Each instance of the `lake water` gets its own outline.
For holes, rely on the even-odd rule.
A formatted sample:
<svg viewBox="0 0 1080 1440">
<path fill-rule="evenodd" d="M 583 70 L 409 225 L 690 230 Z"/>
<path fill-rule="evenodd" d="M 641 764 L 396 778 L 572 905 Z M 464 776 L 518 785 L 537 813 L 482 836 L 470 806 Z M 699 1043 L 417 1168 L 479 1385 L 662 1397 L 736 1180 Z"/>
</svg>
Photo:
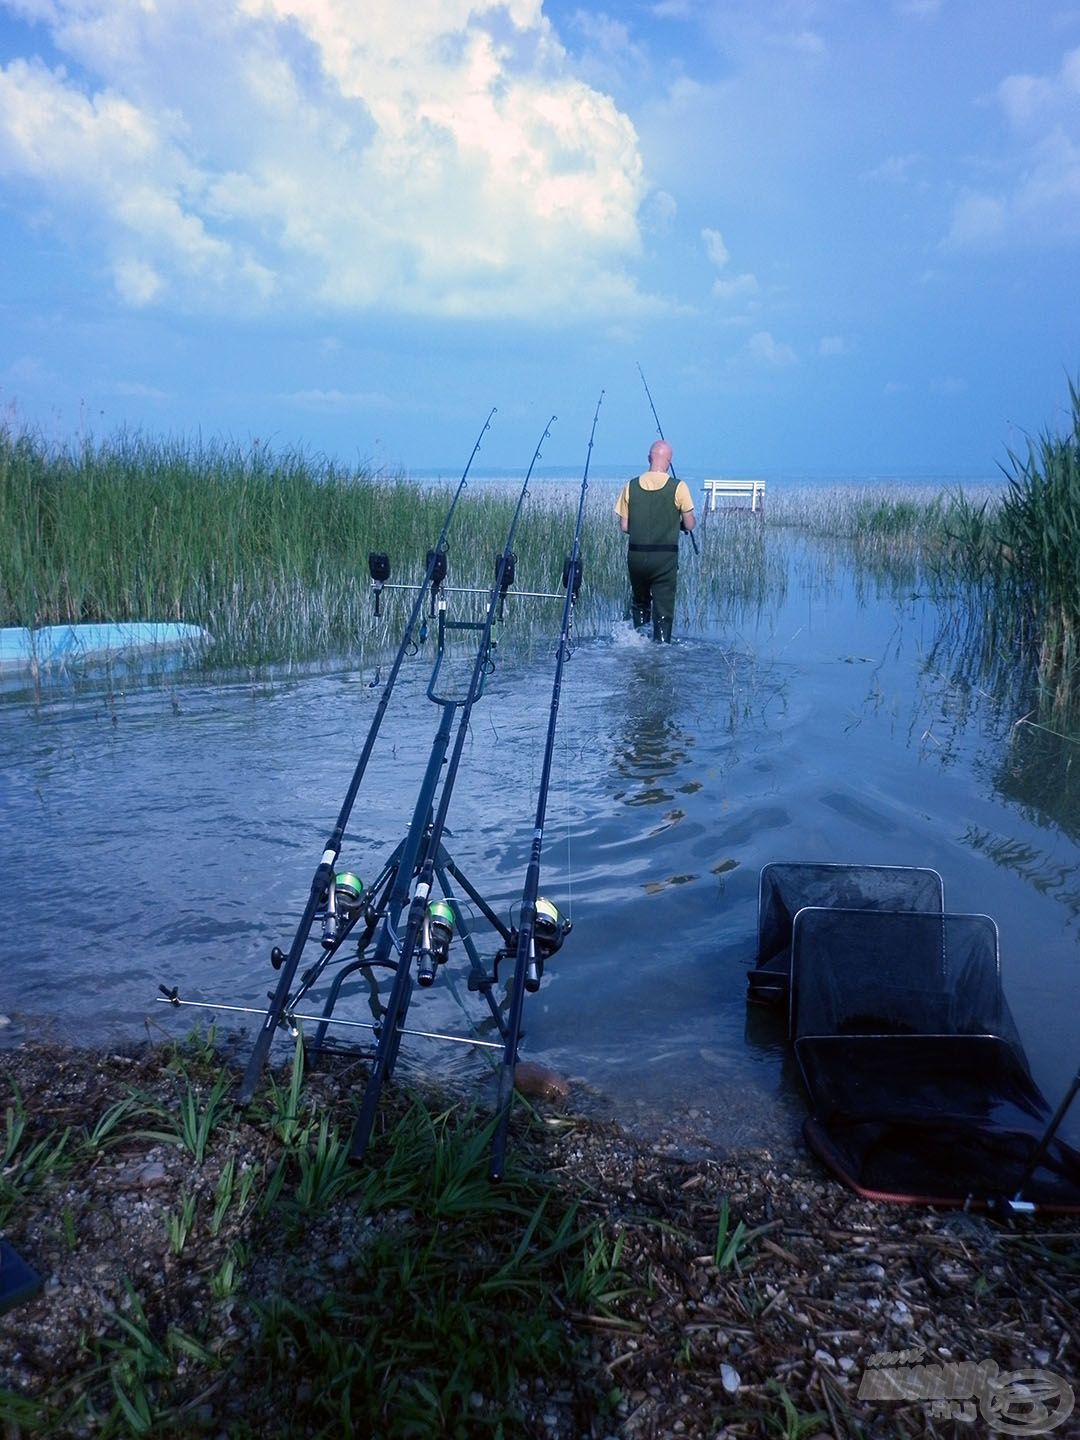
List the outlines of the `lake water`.
<svg viewBox="0 0 1080 1440">
<path fill-rule="evenodd" d="M 578 643 L 565 675 L 541 889 L 573 919 L 573 931 L 525 1008 L 525 1054 L 569 1074 L 585 1109 L 718 1146 L 783 1145 L 794 1137 L 802 1106 L 778 1023 L 745 1003 L 745 970 L 754 961 L 758 872 L 769 861 L 821 860 L 934 867 L 943 876 L 948 909 L 989 913 L 999 925 L 1005 985 L 1036 1079 L 1054 1104 L 1080 1061 L 1076 808 L 1060 794 L 1071 743 L 1032 729 L 1001 698 L 985 694 L 961 653 L 940 643 L 951 617 L 897 585 L 876 585 L 824 550 L 776 534 L 788 578 L 783 596 L 677 625 L 678 644 L 657 648 L 618 619 Z M 36 1028 L 76 1043 L 185 1032 L 198 1016 L 153 1003 L 161 981 L 188 998 L 265 1006 L 273 944 L 286 949 L 378 700 L 373 667 L 342 666 L 273 676 L 164 674 L 135 683 L 87 679 L 38 694 L 11 688 L 0 699 L 0 857 L 6 910 L 0 1008 L 11 1019 L 0 1044 Z M 553 646 L 517 646 L 510 626 L 473 726 L 450 815 L 449 850 L 494 907 L 504 912 L 519 894 L 528 854 L 551 690 Z M 438 716 L 424 695 L 431 647 L 405 664 L 340 860 L 369 880 L 403 834 Z M 475 1050 L 407 1040 L 397 1073 L 434 1073 L 464 1084 L 484 1082 L 490 1068 Z M 442 983 L 414 995 L 409 1024 L 464 1033 L 483 1013 L 463 987 Z M 369 1018 L 364 994 L 354 994 L 339 1011 Z M 1080 1139 L 1080 1103 L 1061 1133 Z"/>
</svg>

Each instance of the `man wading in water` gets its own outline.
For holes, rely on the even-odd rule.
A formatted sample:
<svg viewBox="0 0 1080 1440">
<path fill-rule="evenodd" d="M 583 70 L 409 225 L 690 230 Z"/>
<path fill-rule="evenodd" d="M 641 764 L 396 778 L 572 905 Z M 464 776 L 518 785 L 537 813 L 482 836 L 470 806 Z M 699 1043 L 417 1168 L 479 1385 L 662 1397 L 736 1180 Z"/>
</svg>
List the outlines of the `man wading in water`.
<svg viewBox="0 0 1080 1440">
<path fill-rule="evenodd" d="M 621 493 L 614 509 L 622 531 L 629 534 L 628 567 L 632 593 L 632 621 L 637 628 L 652 623 L 654 641 L 670 643 L 674 615 L 678 565 L 679 530 L 692 531 L 695 525 L 692 497 L 686 484 L 671 474 L 672 448 L 665 440 L 656 440 L 649 450 L 649 471 L 630 481 Z"/>
</svg>

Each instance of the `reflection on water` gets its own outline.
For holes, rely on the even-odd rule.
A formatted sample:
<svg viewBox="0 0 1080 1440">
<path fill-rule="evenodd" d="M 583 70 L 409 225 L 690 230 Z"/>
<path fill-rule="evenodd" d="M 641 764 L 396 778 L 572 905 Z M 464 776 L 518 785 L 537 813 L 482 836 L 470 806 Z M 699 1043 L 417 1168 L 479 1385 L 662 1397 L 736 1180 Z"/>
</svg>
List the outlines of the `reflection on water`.
<svg viewBox="0 0 1080 1440">
<path fill-rule="evenodd" d="M 683 616 L 679 643 L 655 647 L 620 621 L 581 641 L 566 671 L 546 835 L 543 886 L 575 926 L 525 1012 L 525 1052 L 569 1073 L 584 1107 L 653 1127 L 670 1118 L 682 1138 L 723 1145 L 787 1144 L 796 1134 L 800 1095 L 775 1018 L 747 1011 L 744 974 L 754 955 L 758 872 L 769 861 L 810 860 L 928 866 L 943 874 L 949 909 L 991 913 L 1000 927 L 1005 988 L 1039 1083 L 1053 1103 L 1071 1078 L 1078 1052 L 1076 809 L 1063 745 L 1013 727 L 1007 705 L 938 638 L 950 619 L 912 591 L 854 576 L 838 556 L 773 537 L 770 565 L 783 556 L 787 581 L 756 605 L 719 606 L 698 624 Z M 96 1039 L 179 1023 L 153 1000 L 159 983 L 179 984 L 185 996 L 261 1006 L 273 977 L 269 949 L 288 940 L 378 700 L 369 668 L 261 676 L 172 676 L 160 683 L 7 696 L 0 705 L 0 863 L 8 906 L 0 1010 L 17 1021 L 1 1037 L 53 1016 L 61 1036 Z M 504 914 L 518 897 L 529 850 L 549 703 L 552 655 L 543 645 L 518 651 L 508 630 L 486 695 L 476 711 L 449 820 L 448 848 L 485 897 Z M 404 670 L 342 852 L 342 861 L 369 881 L 403 833 L 436 718 L 423 693 L 429 666 L 421 656 Z M 424 1028 L 462 1031 L 483 1014 L 463 985 L 440 984 L 417 995 L 409 1017 Z M 401 1065 L 473 1085 L 489 1073 L 482 1054 L 410 1040 Z M 349 1008 L 365 1019 L 371 999 L 358 979 Z M 1077 1139 L 1080 1117 L 1070 1116 L 1064 1134 Z"/>
</svg>

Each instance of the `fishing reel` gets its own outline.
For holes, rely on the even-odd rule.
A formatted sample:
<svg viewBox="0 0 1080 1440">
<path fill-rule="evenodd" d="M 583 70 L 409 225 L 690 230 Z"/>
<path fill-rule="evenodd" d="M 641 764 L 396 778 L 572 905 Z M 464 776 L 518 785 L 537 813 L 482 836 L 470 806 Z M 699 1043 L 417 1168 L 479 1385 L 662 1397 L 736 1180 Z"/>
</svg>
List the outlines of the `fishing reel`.
<svg viewBox="0 0 1080 1440">
<path fill-rule="evenodd" d="M 572 921 L 562 916 L 554 903 L 544 897 L 537 897 L 532 937 L 532 951 L 526 967 L 525 987 L 530 993 L 538 990 L 543 973 L 545 961 L 558 951 L 572 928 Z M 493 974 L 489 981 L 486 976 L 476 980 L 470 975 L 469 989 L 481 989 L 484 985 L 498 982 L 499 965 L 505 959 L 516 955 L 519 941 L 519 931 L 512 928 L 505 946 L 498 951 L 493 960 Z"/>
<path fill-rule="evenodd" d="M 446 900 L 429 901 L 423 922 L 417 978 L 421 987 L 430 987 L 434 981 L 437 967 L 447 961 L 450 944 L 454 936 L 455 918 L 452 904 Z"/>
<path fill-rule="evenodd" d="M 383 587 L 390 578 L 391 570 L 388 554 L 381 552 L 371 552 L 368 557 L 369 571 L 371 577 L 374 594 L 374 613 L 376 618 L 380 616 L 381 594 Z"/>
<path fill-rule="evenodd" d="M 358 876 L 350 871 L 343 871 L 333 877 L 327 891 L 321 943 L 328 951 L 337 945 L 341 928 L 351 924 L 364 908 L 364 885 Z"/>
</svg>

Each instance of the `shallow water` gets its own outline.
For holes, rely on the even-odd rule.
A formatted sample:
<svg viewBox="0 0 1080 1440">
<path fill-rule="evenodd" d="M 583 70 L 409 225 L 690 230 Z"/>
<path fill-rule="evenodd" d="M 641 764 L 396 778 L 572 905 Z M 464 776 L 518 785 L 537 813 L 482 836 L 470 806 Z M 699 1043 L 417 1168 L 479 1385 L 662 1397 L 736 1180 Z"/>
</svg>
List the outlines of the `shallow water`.
<svg viewBox="0 0 1080 1440">
<path fill-rule="evenodd" d="M 527 1006 L 524 1053 L 569 1073 L 585 1106 L 655 1130 L 674 1114 L 683 1135 L 721 1146 L 787 1144 L 795 1135 L 802 1105 L 779 1022 L 745 1004 L 745 971 L 754 958 L 758 873 L 770 861 L 824 860 L 933 867 L 943 875 L 948 909 L 990 913 L 999 925 L 1005 987 L 1037 1080 L 1054 1104 L 1080 1061 L 1076 824 L 1054 804 L 1065 742 L 1040 734 L 1033 749 L 999 701 L 980 692 L 962 656 L 936 645 L 946 619 L 927 601 L 868 581 L 822 551 L 788 542 L 788 584 L 784 598 L 703 624 L 670 647 L 654 647 L 621 622 L 579 645 L 566 670 L 541 888 L 573 919 L 573 932 Z M 7 905 L 0 1009 L 15 1022 L 0 1034 L 8 1043 L 35 1025 L 79 1042 L 186 1030 L 197 1015 L 153 1003 L 160 982 L 178 985 L 183 997 L 265 1006 L 271 946 L 287 946 L 380 694 L 371 667 L 263 677 L 164 675 L 141 682 L 67 684 L 49 693 L 9 692 L 0 699 L 0 859 Z M 531 838 L 553 666 L 549 647 L 519 654 L 509 628 L 486 696 L 477 706 L 451 813 L 447 848 L 496 909 L 505 912 L 519 895 Z M 423 655 L 405 665 L 340 860 L 369 880 L 404 832 L 437 717 L 424 692 L 429 668 Z M 409 1024 L 461 1033 L 483 1013 L 461 983 L 415 993 Z M 471 1083 L 489 1073 L 478 1052 L 410 1039 L 400 1065 Z M 366 989 L 357 986 L 340 1011 L 369 1019 Z M 1080 1113 L 1071 1114 L 1062 1134 L 1080 1139 Z"/>
</svg>

